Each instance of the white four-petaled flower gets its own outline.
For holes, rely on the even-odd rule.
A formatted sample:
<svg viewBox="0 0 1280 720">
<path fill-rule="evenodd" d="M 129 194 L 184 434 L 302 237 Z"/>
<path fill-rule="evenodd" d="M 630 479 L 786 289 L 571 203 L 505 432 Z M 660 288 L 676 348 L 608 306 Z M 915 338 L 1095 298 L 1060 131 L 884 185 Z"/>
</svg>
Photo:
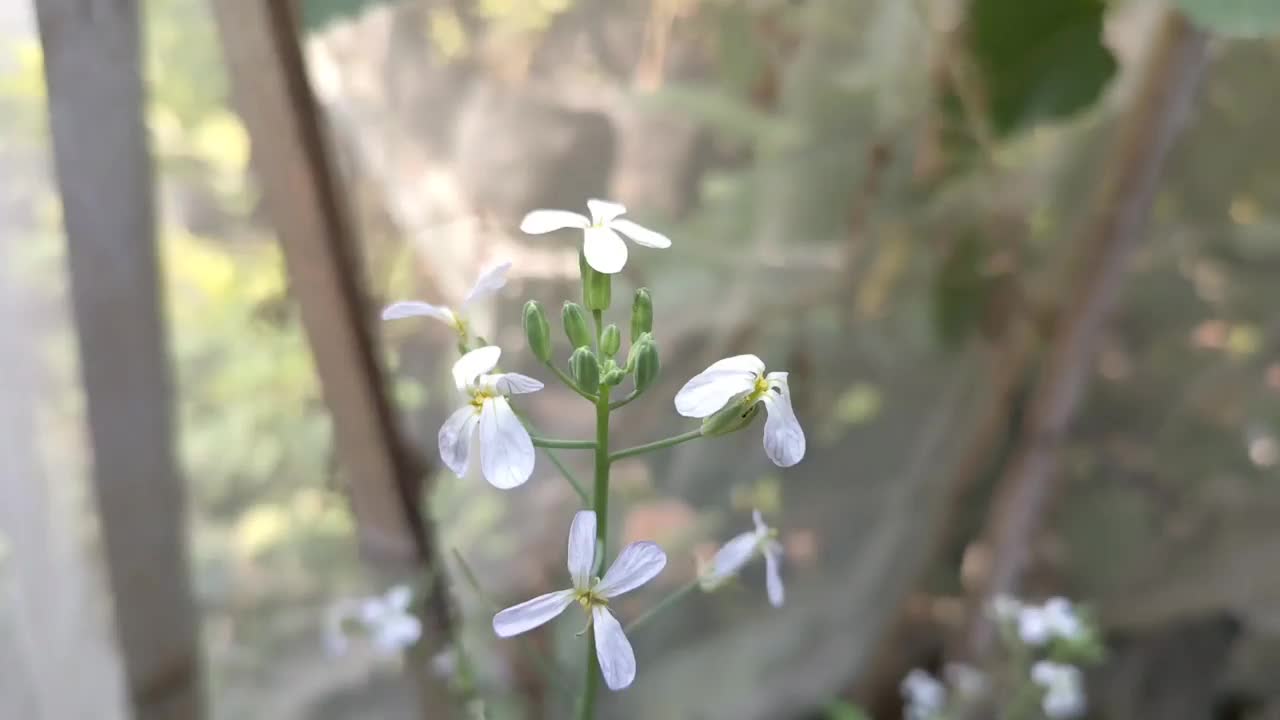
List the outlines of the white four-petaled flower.
<svg viewBox="0 0 1280 720">
<path fill-rule="evenodd" d="M 805 436 L 792 408 L 788 382 L 788 372 L 765 373 L 765 365 L 758 357 L 748 354 L 727 358 L 716 362 L 687 382 L 675 396 L 675 405 L 678 412 L 685 417 L 707 418 L 731 403 L 739 403 L 744 410 L 759 402 L 763 403 L 768 414 L 764 428 L 764 447 L 769 458 L 779 467 L 788 467 L 796 464 L 804 457 L 806 445 Z"/>
<path fill-rule="evenodd" d="M 368 637 L 374 649 L 382 654 L 394 654 L 415 644 L 421 636 L 421 623 L 409 610 L 412 599 L 412 590 L 406 585 L 395 585 L 384 594 L 361 599 L 357 601 L 345 601 L 331 608 L 326 635 L 326 644 L 331 654 L 343 654 L 349 646 L 347 624 L 357 623 Z"/>
<path fill-rule="evenodd" d="M 568 539 L 567 564 L 573 588 L 545 594 L 497 613 L 493 619 L 493 628 L 499 637 L 511 637 L 536 628 L 554 619 L 575 602 L 587 612 L 589 625 L 594 629 L 594 639 L 600 670 L 607 686 L 612 690 L 621 690 L 633 682 L 636 670 L 634 653 L 621 625 L 608 608 L 609 601 L 644 584 L 661 572 L 667 561 L 665 553 L 653 542 L 636 542 L 625 547 L 602 578 L 593 577 L 596 557 L 596 514 L 592 511 L 578 511 L 572 522 Z"/>
<path fill-rule="evenodd" d="M 1043 605 L 1019 605 L 1011 615 L 1016 621 L 1018 634 L 1022 642 L 1030 646 L 1041 646 L 1055 639 L 1070 640 L 1078 639 L 1084 631 L 1084 626 L 1068 599 L 1060 597 L 1049 598 Z"/>
<path fill-rule="evenodd" d="M 781 607 L 785 599 L 785 591 L 780 572 L 784 547 L 777 540 L 778 532 L 764 523 L 761 513 L 756 509 L 753 513 L 755 529 L 738 535 L 726 543 L 713 557 L 710 568 L 699 579 L 704 590 L 713 590 L 738 573 L 758 555 L 763 555 L 766 565 L 766 585 L 769 601 L 775 607 Z"/>
<path fill-rule="evenodd" d="M 442 461 L 457 475 L 464 476 L 471 465 L 475 435 L 479 435 L 479 450 L 482 473 L 489 483 L 503 490 L 521 485 L 530 477 L 534 464 L 534 450 L 529 433 L 511 408 L 506 396 L 534 392 L 544 388 L 540 381 L 518 373 L 490 373 L 497 365 L 502 350 L 496 346 L 486 346 L 466 353 L 453 366 L 452 373 L 457 388 L 467 396 L 467 404 L 452 414 L 441 427 L 437 438 Z"/>
<path fill-rule="evenodd" d="M 1050 661 L 1037 661 L 1031 669 L 1031 679 L 1045 690 L 1041 706 L 1047 717 L 1056 720 L 1075 717 L 1083 714 L 1086 705 L 1082 672 L 1076 666 Z"/>
<path fill-rule="evenodd" d="M 457 311 L 445 306 L 440 306 L 418 301 L 400 301 L 387 306 L 381 314 L 383 321 L 410 317 L 425 316 L 445 322 L 457 332 L 464 342 L 469 338 L 469 325 L 462 312 L 469 304 L 478 299 L 493 294 L 505 286 L 507 273 L 511 266 L 511 262 L 502 262 L 483 271 L 465 298 Z"/>
<path fill-rule="evenodd" d="M 520 227 L 523 232 L 530 234 L 543 234 L 566 228 L 578 228 L 584 230 L 583 252 L 588 264 L 598 272 L 608 274 L 618 273 L 624 266 L 628 257 L 628 249 L 619 232 L 624 234 L 638 244 L 653 248 L 669 248 L 672 242 L 666 236 L 629 220 L 620 218 L 627 210 L 622 204 L 590 198 L 587 202 L 590 218 L 572 211 L 540 209 L 529 212 L 522 221 Z"/>
<path fill-rule="evenodd" d="M 947 704 L 948 694 L 946 686 L 931 674 L 921 669 L 913 669 L 905 676 L 900 684 L 900 691 L 905 701 L 904 714 L 905 720 L 932 720 L 940 714 Z"/>
</svg>

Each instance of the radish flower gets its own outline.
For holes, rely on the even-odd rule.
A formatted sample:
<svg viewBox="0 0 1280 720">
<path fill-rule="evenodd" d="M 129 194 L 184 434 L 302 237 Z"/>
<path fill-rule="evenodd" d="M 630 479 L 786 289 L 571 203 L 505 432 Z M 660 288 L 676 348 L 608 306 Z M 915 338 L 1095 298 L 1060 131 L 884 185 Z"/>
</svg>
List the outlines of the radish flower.
<svg viewBox="0 0 1280 720">
<path fill-rule="evenodd" d="M 732 403 L 737 403 L 744 411 L 759 403 L 763 403 L 768 414 L 764 429 L 764 447 L 769 458 L 779 467 L 789 467 L 799 462 L 805 454 L 806 444 L 804 433 L 793 411 L 786 372 L 765 373 L 765 365 L 757 356 L 746 354 L 720 360 L 687 382 L 675 396 L 675 408 L 684 417 L 707 418 Z"/>
<path fill-rule="evenodd" d="M 507 280 L 506 275 L 511 266 L 511 262 L 502 262 L 483 271 L 456 311 L 446 306 L 440 306 L 418 301 L 400 301 L 387 306 L 383 311 L 381 316 L 383 320 L 390 320 L 422 316 L 430 317 L 446 323 L 458 333 L 464 344 L 469 338 L 469 324 L 462 313 L 473 301 L 493 294 L 505 286 Z"/>
<path fill-rule="evenodd" d="M 634 653 L 621 625 L 608 608 L 610 600 L 643 585 L 661 572 L 667 561 L 665 553 L 653 542 L 636 542 L 625 547 L 602 578 L 593 577 L 596 558 L 596 514 L 587 510 L 577 512 L 571 525 L 568 541 L 567 564 L 573 588 L 545 594 L 499 612 L 493 617 L 493 627 L 498 637 L 511 637 L 539 627 L 560 615 L 572 604 L 577 603 L 587 613 L 589 626 L 594 628 L 594 639 L 599 666 L 606 685 L 614 691 L 628 687 L 635 679 L 636 669 Z"/>
<path fill-rule="evenodd" d="M 1082 672 L 1076 666 L 1050 661 L 1038 661 L 1032 666 L 1031 675 L 1032 681 L 1043 688 L 1042 709 L 1047 717 L 1055 720 L 1076 717 L 1084 713 L 1086 705 Z"/>
<path fill-rule="evenodd" d="M 486 346 L 466 353 L 453 366 L 452 372 L 456 387 L 467 397 L 468 403 L 448 417 L 440 429 L 438 436 L 439 451 L 443 462 L 458 476 L 464 476 L 471 464 L 477 433 L 481 468 L 484 476 L 489 483 L 501 489 L 510 489 L 525 483 L 532 473 L 535 455 L 530 435 L 509 404 L 507 396 L 534 392 L 544 388 L 540 381 L 518 373 L 493 373 L 502 352 L 498 346 Z"/>
<path fill-rule="evenodd" d="M 361 599 L 344 601 L 330 609 L 325 641 L 331 655 L 340 655 L 346 652 L 350 645 L 348 627 L 353 624 L 361 628 L 373 647 L 379 654 L 392 655 L 412 646 L 420 639 L 422 628 L 419 619 L 409 612 L 413 591 L 406 585 L 395 585 L 384 594 Z"/>
<path fill-rule="evenodd" d="M 777 541 L 778 531 L 764 523 L 761 513 L 757 509 L 753 513 L 755 529 L 741 534 L 728 541 L 716 554 L 712 560 L 710 569 L 701 576 L 700 581 L 704 590 L 712 591 L 737 574 L 758 555 L 764 556 L 766 567 L 766 585 L 769 601 L 775 607 L 782 607 L 786 598 L 780 570 L 784 547 Z"/>
<path fill-rule="evenodd" d="M 623 234 L 639 245 L 662 249 L 670 247 L 672 241 L 664 235 L 628 220 L 619 217 L 627 212 L 623 204 L 590 198 L 587 202 L 590 218 L 572 211 L 539 209 L 529 212 L 521 222 L 520 229 L 527 234 L 543 234 L 566 228 L 578 228 L 584 231 L 583 253 L 588 264 L 598 272 L 608 274 L 618 273 L 624 266 L 628 257 L 628 248 L 619 233 Z"/>
</svg>

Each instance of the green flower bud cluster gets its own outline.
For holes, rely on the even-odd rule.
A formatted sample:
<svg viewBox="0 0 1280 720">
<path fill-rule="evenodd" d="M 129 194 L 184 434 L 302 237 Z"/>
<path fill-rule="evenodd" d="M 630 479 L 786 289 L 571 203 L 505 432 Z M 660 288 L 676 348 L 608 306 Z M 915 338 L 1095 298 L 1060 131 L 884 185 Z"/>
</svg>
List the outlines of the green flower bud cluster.
<svg viewBox="0 0 1280 720">
<path fill-rule="evenodd" d="M 611 276 L 597 272 L 581 260 L 583 304 L 566 301 L 561 310 L 561 325 L 572 349 L 568 364 L 568 376 L 581 392 L 591 395 L 599 393 L 600 389 L 619 386 L 629 375 L 634 377 L 633 399 L 652 386 L 660 371 L 658 347 L 653 334 L 653 303 L 650 291 L 645 287 L 636 291 L 632 302 L 629 333 L 631 340 L 624 365 L 619 357 L 622 350 L 622 333 L 617 324 L 610 323 L 601 327 L 604 311 L 608 309 L 611 298 Z M 553 365 L 553 344 L 551 326 L 545 310 L 539 301 L 529 300 L 523 308 L 523 325 L 528 345 L 533 355 L 544 364 Z"/>
</svg>

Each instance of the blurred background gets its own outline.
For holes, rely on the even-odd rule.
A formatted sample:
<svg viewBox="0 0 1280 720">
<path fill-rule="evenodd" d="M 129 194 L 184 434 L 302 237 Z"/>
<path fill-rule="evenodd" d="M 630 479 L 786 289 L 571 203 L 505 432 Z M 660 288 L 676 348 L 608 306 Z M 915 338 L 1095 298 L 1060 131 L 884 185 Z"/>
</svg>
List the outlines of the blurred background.
<svg viewBox="0 0 1280 720">
<path fill-rule="evenodd" d="M 1089 718 L 1280 718 L 1280 143 L 1280 5 L 1270 0 L 369 0 L 297 0 L 295 33 L 271 35 L 253 11 L 282 4 L 213 0 L 34 3 L 10 0 L 0 11 L 0 718 L 192 717 L 302 719 L 451 717 L 432 689 L 457 672 L 454 642 L 464 645 L 486 718 L 567 718 L 561 685 L 488 628 L 492 609 L 562 586 L 565 531 L 578 499 L 543 455 L 529 484 L 505 493 L 440 465 L 434 434 L 457 402 L 447 372 L 457 355 L 451 330 L 430 320 L 379 324 L 378 308 L 400 298 L 456 305 L 486 264 L 511 259 L 511 282 L 471 314 L 511 369 L 544 378 L 520 331 L 522 301 L 577 299 L 577 237 L 520 235 L 519 218 L 533 207 L 582 209 L 587 197 L 609 197 L 675 242 L 669 251 L 634 250 L 613 297 L 652 288 L 664 371 L 657 387 L 615 416 L 615 446 L 637 445 L 691 428 L 669 403 L 681 383 L 718 358 L 750 351 L 789 376 L 809 455 L 786 471 L 767 463 L 756 427 L 615 466 L 613 521 L 620 541 L 656 539 L 672 558 L 662 577 L 615 608 L 630 618 L 692 578 L 715 545 L 748 527 L 753 506 L 780 528 L 787 555 L 788 605 L 777 611 L 765 602 L 759 566 L 721 593 L 693 596 L 636 635 L 637 684 L 604 700 L 601 718 L 900 718 L 899 682 L 908 669 L 983 657 L 981 599 L 991 590 L 1070 597 L 1091 607 L 1107 645 L 1106 661 L 1089 672 Z M 448 591 L 449 603 L 425 600 L 423 646 L 401 657 L 358 642 L 340 655 L 326 645 L 334 606 L 401 582 Z M 591 410 L 552 383 L 523 406 L 549 436 L 588 437 Z M 113 164 L 130 145 L 79 146 L 135 113 L 152 173 Z M 560 659 L 572 686 L 580 676 L 579 628 L 567 620 L 535 635 L 536 651 Z M 293 44 L 307 74 L 276 87 L 273 48 Z M 143 74 L 140 98 L 96 77 L 131 74 L 130 47 Z M 56 63 L 56 52 L 92 58 L 97 37 L 109 62 Z M 588 454 L 562 450 L 568 469 L 589 474 Z M 476 572 L 481 590 L 461 580 L 455 549 Z"/>
</svg>

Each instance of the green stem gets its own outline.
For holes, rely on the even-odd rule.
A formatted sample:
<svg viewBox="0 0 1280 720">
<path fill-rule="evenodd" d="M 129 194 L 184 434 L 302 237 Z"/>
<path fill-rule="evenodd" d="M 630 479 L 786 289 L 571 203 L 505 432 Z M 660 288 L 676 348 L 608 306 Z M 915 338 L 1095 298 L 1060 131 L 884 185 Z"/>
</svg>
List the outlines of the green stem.
<svg viewBox="0 0 1280 720">
<path fill-rule="evenodd" d="M 609 457 L 609 462 L 615 462 L 624 458 L 672 446 L 702 437 L 702 432 L 700 428 L 682 434 L 619 451 Z"/>
<path fill-rule="evenodd" d="M 610 457 L 609 452 L 609 415 L 610 411 L 609 388 L 602 386 L 596 406 L 596 440 L 593 506 L 597 521 L 597 543 L 602 556 L 601 561 L 607 559 L 607 543 Z M 586 677 L 579 719 L 584 720 L 593 720 L 599 680 L 594 642 L 594 629 L 586 633 Z"/>
<path fill-rule="evenodd" d="M 696 578 L 669 595 L 626 626 L 624 630 L 628 635 L 660 613 L 678 602 L 691 592 L 699 587 L 699 579 Z"/>
<path fill-rule="evenodd" d="M 568 440 L 538 437 L 530 435 L 534 447 L 568 449 L 594 449 L 598 446 L 595 440 Z"/>
<path fill-rule="evenodd" d="M 576 382 L 559 368 L 552 363 L 548 362 L 547 365 L 562 383 L 581 396 L 593 403 L 597 402 L 597 396 L 587 392 L 580 387 Z"/>
</svg>

